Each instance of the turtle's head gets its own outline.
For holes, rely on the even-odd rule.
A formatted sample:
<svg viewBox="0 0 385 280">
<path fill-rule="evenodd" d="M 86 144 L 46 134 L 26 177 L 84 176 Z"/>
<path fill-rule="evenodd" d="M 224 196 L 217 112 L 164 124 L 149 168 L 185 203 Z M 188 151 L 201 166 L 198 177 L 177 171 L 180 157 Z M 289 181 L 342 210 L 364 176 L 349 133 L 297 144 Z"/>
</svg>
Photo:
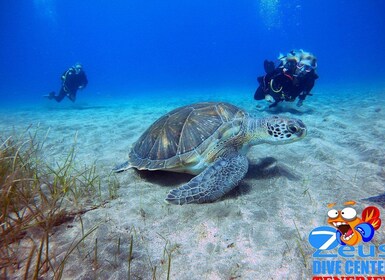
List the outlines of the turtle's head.
<svg viewBox="0 0 385 280">
<path fill-rule="evenodd" d="M 263 119 L 257 120 L 258 124 L 256 126 L 255 133 L 252 141 L 254 145 L 259 143 L 280 144 L 285 144 L 294 142 L 300 140 L 306 136 L 307 130 L 305 124 L 299 119 L 274 116 Z"/>
</svg>

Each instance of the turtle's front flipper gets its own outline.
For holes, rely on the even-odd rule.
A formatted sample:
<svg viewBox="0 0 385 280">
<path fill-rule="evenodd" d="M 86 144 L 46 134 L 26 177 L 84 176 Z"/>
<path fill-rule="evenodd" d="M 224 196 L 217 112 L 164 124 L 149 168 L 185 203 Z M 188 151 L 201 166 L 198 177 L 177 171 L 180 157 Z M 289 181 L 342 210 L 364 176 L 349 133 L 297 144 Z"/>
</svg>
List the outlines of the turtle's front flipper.
<svg viewBox="0 0 385 280">
<path fill-rule="evenodd" d="M 180 205 L 190 203 L 198 203 L 211 202 L 216 200 L 233 189 L 246 174 L 248 169 L 248 161 L 246 156 L 236 154 L 229 157 L 222 157 L 217 160 L 200 174 L 192 179 L 186 184 L 176 189 L 170 191 L 165 200 L 170 203 Z"/>
<path fill-rule="evenodd" d="M 116 166 L 112 169 L 113 172 L 118 173 L 122 172 L 130 168 L 131 167 L 129 163 L 129 161 L 127 161 L 123 163 Z"/>
</svg>

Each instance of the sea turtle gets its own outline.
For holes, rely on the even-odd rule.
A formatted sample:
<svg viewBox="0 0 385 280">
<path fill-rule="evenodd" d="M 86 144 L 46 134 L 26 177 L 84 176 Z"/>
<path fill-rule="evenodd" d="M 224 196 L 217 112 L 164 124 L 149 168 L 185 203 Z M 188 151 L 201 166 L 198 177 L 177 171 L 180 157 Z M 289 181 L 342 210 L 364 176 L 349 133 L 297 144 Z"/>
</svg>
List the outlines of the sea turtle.
<svg viewBox="0 0 385 280">
<path fill-rule="evenodd" d="M 243 110 L 231 104 L 222 102 L 206 102 L 184 106 L 176 109 L 161 117 L 150 126 L 133 145 L 129 153 L 129 160 L 115 168 L 114 172 L 120 172 L 132 167 L 141 170 L 163 170 L 197 175 L 187 183 L 169 192 L 165 201 L 174 204 L 199 203 L 215 201 L 234 188 L 246 174 L 248 169 L 248 161 L 246 154 L 251 146 L 264 143 L 275 144 L 285 144 L 300 140 L 306 135 L 306 127 L 300 119 L 284 118 L 276 116 L 258 119 L 251 116 Z"/>
</svg>

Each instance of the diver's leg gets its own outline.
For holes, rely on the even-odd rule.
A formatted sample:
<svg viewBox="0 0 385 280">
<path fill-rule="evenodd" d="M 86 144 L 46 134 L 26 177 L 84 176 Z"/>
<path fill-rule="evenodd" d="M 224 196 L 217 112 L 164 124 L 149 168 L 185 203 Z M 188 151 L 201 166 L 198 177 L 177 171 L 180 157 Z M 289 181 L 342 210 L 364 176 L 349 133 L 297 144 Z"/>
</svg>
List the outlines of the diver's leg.
<svg viewBox="0 0 385 280">
<path fill-rule="evenodd" d="M 262 86 L 260 85 L 255 92 L 254 97 L 255 100 L 263 100 L 265 97 L 265 91 L 264 91 Z"/>
<path fill-rule="evenodd" d="M 45 95 L 42 97 L 48 98 L 50 100 L 54 99 L 55 95 L 55 92 L 53 91 L 51 92 L 47 95 Z"/>
<path fill-rule="evenodd" d="M 66 96 L 66 92 L 65 92 L 64 88 L 61 88 L 61 89 L 58 96 L 54 96 L 53 98 L 58 102 L 61 102 L 64 98 Z"/>
</svg>

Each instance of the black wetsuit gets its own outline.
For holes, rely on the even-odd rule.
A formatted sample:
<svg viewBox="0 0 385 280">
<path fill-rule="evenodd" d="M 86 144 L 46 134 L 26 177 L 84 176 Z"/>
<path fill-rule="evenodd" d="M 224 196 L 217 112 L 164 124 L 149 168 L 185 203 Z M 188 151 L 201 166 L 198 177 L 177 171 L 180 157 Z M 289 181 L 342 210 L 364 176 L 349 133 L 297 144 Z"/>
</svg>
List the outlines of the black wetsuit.
<svg viewBox="0 0 385 280">
<path fill-rule="evenodd" d="M 292 68 L 292 70 L 285 68 L 280 65 L 272 71 L 263 76 L 257 78 L 260 84 L 256 91 L 254 95 L 254 100 L 260 100 L 264 99 L 267 94 L 271 95 L 274 99 L 274 103 L 269 106 L 272 107 L 276 106 L 279 102 L 286 101 L 293 102 L 297 97 L 303 101 L 310 92 L 314 86 L 316 80 L 318 76 L 313 69 L 309 72 L 304 75 L 295 76 L 293 73 L 295 68 Z"/>
<path fill-rule="evenodd" d="M 55 99 L 57 102 L 61 102 L 64 98 L 66 96 L 73 102 L 75 102 L 76 98 L 76 94 L 78 89 L 86 87 L 88 83 L 88 81 L 85 72 L 81 69 L 79 73 L 76 73 L 75 69 L 72 67 L 62 74 L 61 78 L 63 82 L 63 83 L 59 93 L 59 95 L 55 96 L 54 92 L 51 92 L 50 97 L 51 99 Z"/>
</svg>

